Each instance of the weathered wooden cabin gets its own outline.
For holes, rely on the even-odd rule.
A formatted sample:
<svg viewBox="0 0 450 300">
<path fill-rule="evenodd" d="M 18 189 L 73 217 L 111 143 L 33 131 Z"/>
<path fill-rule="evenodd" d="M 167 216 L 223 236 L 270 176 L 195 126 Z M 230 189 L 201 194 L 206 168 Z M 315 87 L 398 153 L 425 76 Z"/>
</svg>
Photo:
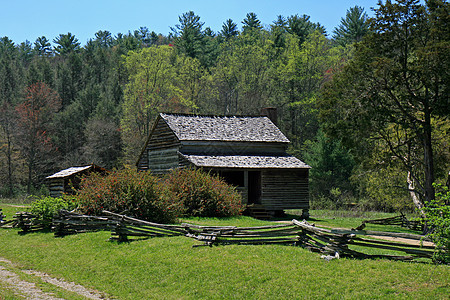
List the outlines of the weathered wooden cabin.
<svg viewBox="0 0 450 300">
<path fill-rule="evenodd" d="M 267 116 L 210 116 L 161 113 L 156 120 L 146 143 L 139 157 L 137 164 L 138 170 L 149 170 L 157 174 L 163 174 L 175 168 L 192 166 L 217 173 L 229 183 L 237 186 L 247 204 L 259 204 L 269 211 L 281 211 L 285 209 L 309 209 L 308 186 L 308 173 L 310 167 L 298 159 L 286 153 L 289 141 L 286 137 Z"/>
<path fill-rule="evenodd" d="M 87 176 L 93 172 L 105 174 L 109 171 L 104 168 L 100 167 L 94 164 L 84 166 L 67 168 L 47 177 L 46 178 L 47 185 L 50 191 L 50 196 L 55 197 L 60 197 L 64 193 L 69 194 L 73 193 L 73 188 L 78 188 L 80 183 L 83 176 Z"/>
</svg>

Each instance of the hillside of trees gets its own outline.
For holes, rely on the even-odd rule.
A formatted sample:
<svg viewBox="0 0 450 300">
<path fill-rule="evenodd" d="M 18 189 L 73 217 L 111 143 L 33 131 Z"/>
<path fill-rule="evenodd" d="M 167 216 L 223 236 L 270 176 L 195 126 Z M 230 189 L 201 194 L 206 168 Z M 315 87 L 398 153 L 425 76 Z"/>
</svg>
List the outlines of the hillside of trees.
<svg viewBox="0 0 450 300">
<path fill-rule="evenodd" d="M 422 5 L 417 0 L 399 0 L 379 5 L 372 20 L 359 6 L 349 8 L 338 27 L 330 33 L 306 15 L 278 16 L 270 26 L 263 27 L 256 14 L 249 12 L 243 21 L 225 20 L 220 32 L 212 32 L 192 10 L 183 14 L 168 36 L 156 33 L 145 27 L 113 36 L 109 31 L 99 31 L 83 46 L 72 33 L 63 33 L 51 40 L 44 36 L 17 44 L 7 37 L 0 37 L 0 197 L 22 194 L 39 193 L 47 176 L 67 167 L 94 163 L 107 168 L 133 168 L 158 112 L 232 115 L 236 114 L 257 115 L 262 107 L 277 107 L 280 127 L 291 141 L 289 152 L 311 165 L 311 196 L 316 205 L 339 206 L 353 202 L 367 209 L 394 210 L 419 208 L 434 197 L 433 182 L 445 183 L 450 169 L 449 76 L 449 14 L 447 0 L 431 0 Z"/>
</svg>

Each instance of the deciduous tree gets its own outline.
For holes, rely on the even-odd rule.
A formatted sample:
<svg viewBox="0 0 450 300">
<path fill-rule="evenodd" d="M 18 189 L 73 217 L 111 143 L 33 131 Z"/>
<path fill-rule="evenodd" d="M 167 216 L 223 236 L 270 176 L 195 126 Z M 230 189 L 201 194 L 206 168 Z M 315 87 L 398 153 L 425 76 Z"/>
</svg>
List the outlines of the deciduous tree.
<svg viewBox="0 0 450 300">
<path fill-rule="evenodd" d="M 434 132 L 434 121 L 448 121 L 450 111 L 449 88 L 450 25 L 449 3 L 442 0 L 431 0 L 422 5 L 417 0 L 399 0 L 394 3 L 387 1 L 375 10 L 376 17 L 371 22 L 371 33 L 357 46 L 354 58 L 339 75 L 334 77 L 331 85 L 326 89 L 321 103 L 322 117 L 330 133 L 339 135 L 349 144 L 362 146 L 359 149 L 367 149 L 367 140 L 381 140 L 389 150 L 390 159 L 400 161 L 406 177 L 405 187 L 409 190 L 418 209 L 434 198 L 435 165 Z"/>
<path fill-rule="evenodd" d="M 174 49 L 169 46 L 153 46 L 136 52 L 131 51 L 126 58 L 125 65 L 129 74 L 129 82 L 126 86 L 125 90 L 123 108 L 123 116 L 121 122 L 122 136 L 124 142 L 126 162 L 133 163 L 150 132 L 150 128 L 158 112 L 165 110 L 169 110 L 174 106 L 183 105 L 180 90 L 177 86 L 175 78 L 177 71 L 173 64 Z"/>
<path fill-rule="evenodd" d="M 61 105 L 60 99 L 57 93 L 49 88 L 43 82 L 38 82 L 28 87 L 25 92 L 26 96 L 25 101 L 16 107 L 18 115 L 17 130 L 17 143 L 19 146 L 22 154 L 25 159 L 28 170 L 27 191 L 30 194 L 32 186 L 36 181 L 35 175 L 43 175 L 38 172 L 43 170 L 44 164 L 49 160 L 44 156 L 54 149 L 53 148 L 50 137 L 51 123 L 54 114 L 60 109 Z"/>
</svg>

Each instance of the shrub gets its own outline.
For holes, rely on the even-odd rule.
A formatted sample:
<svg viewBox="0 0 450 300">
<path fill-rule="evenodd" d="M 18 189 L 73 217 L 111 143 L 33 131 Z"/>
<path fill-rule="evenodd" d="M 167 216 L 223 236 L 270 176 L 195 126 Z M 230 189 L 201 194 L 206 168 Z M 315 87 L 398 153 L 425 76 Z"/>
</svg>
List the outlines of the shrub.
<svg viewBox="0 0 450 300">
<path fill-rule="evenodd" d="M 450 264 L 450 192 L 446 186 L 436 185 L 434 186 L 440 190 L 436 194 L 435 200 L 429 201 L 424 209 L 426 217 L 426 225 L 431 227 L 432 231 L 428 234 L 427 234 L 436 245 L 436 250 L 433 256 L 433 260 L 437 263 L 443 263 Z"/>
<path fill-rule="evenodd" d="M 107 210 L 113 212 L 126 214 L 144 220 L 161 223 L 171 223 L 176 221 L 176 217 L 180 214 L 179 207 L 169 198 L 161 197 L 161 190 L 162 186 L 157 178 L 153 176 L 148 172 L 139 172 L 128 170 L 111 172 L 109 175 L 105 176 L 94 174 L 83 179 L 79 190 L 76 196 L 81 212 L 90 215 L 101 215 L 103 210 Z"/>
<path fill-rule="evenodd" d="M 39 220 L 41 220 L 44 224 L 49 225 L 52 221 L 53 217 L 58 214 L 61 209 L 72 210 L 77 206 L 73 202 L 67 199 L 59 198 L 55 198 L 48 196 L 42 196 L 34 199 L 31 204 L 31 212 L 37 215 Z"/>
<path fill-rule="evenodd" d="M 244 208 L 241 202 L 241 195 L 237 192 L 235 188 L 229 185 L 223 180 L 217 176 L 211 175 L 198 169 L 175 169 L 165 177 L 165 190 L 164 197 L 168 199 L 172 199 L 181 205 L 184 216 L 211 217 L 222 217 L 235 216 L 241 214 Z"/>
</svg>

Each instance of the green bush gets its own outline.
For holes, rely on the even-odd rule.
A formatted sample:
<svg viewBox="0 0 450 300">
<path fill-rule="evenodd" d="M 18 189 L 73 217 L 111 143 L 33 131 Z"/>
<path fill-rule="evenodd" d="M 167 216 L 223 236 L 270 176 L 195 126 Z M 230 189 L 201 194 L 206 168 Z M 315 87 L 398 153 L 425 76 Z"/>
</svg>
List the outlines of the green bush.
<svg viewBox="0 0 450 300">
<path fill-rule="evenodd" d="M 424 209 L 426 217 L 426 225 L 431 227 L 432 231 L 428 234 L 427 234 L 436 245 L 436 250 L 433 256 L 433 260 L 437 263 L 441 263 L 450 264 L 450 192 L 446 186 L 438 185 L 434 185 L 437 189 L 435 200 L 429 201 Z"/>
<path fill-rule="evenodd" d="M 149 172 L 139 172 L 128 170 L 111 172 L 109 175 L 105 176 L 94 174 L 83 179 L 76 196 L 81 212 L 90 215 L 102 215 L 102 210 L 107 210 L 115 213 L 126 214 L 144 220 L 161 223 L 171 223 L 176 221 L 176 219 L 180 214 L 179 205 L 169 198 L 161 197 L 162 187 L 160 180 Z"/>
<path fill-rule="evenodd" d="M 177 203 L 181 204 L 184 216 L 209 217 L 221 217 L 236 216 L 242 213 L 244 207 L 241 203 L 242 198 L 235 188 L 229 185 L 223 180 L 217 176 L 211 175 L 198 169 L 175 169 L 165 177 L 165 190 L 164 197 L 167 199 L 172 199 Z"/>
<path fill-rule="evenodd" d="M 31 212 L 37 215 L 39 220 L 40 220 L 45 224 L 50 225 L 54 216 L 58 214 L 61 209 L 71 210 L 75 208 L 77 205 L 68 199 L 59 198 L 55 198 L 47 196 L 42 196 L 34 199 L 31 203 Z"/>
</svg>

